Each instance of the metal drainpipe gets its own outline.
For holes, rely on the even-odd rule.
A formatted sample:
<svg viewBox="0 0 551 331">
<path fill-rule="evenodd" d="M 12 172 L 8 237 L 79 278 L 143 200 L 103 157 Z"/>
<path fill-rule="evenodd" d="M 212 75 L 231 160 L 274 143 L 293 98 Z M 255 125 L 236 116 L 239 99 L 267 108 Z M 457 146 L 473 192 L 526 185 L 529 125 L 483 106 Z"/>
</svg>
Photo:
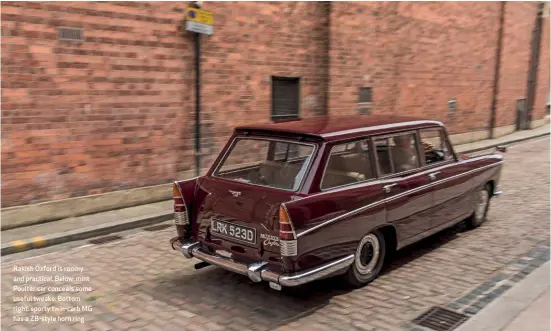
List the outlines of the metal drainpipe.
<svg viewBox="0 0 551 331">
<path fill-rule="evenodd" d="M 503 30 L 504 22 L 505 6 L 506 2 L 502 1 L 500 4 L 500 15 L 498 35 L 498 42 L 496 50 L 495 63 L 494 79 L 493 84 L 492 99 L 490 116 L 489 131 L 489 138 L 492 139 L 494 138 L 494 132 L 496 117 L 497 98 L 499 91 L 500 68 L 501 66 L 501 58 L 503 39 Z"/>
<path fill-rule="evenodd" d="M 532 113 L 535 99 L 537 80 L 537 76 L 539 60 L 541 39 L 542 14 L 545 7 L 543 1 L 538 4 L 538 9 L 535 24 L 532 34 L 531 51 L 526 96 L 526 121 L 522 129 L 529 129 L 531 125 Z"/>
<path fill-rule="evenodd" d="M 200 163 L 201 159 L 200 146 L 200 121 L 201 91 L 200 87 L 201 87 L 201 33 L 194 33 L 195 45 L 195 101 L 195 160 L 196 176 L 200 176 L 200 170 L 201 172 Z M 196 8 L 201 8 L 201 2 L 197 1 L 194 4 Z"/>
<path fill-rule="evenodd" d="M 327 17 L 327 48 L 325 56 L 326 56 L 326 83 L 325 100 L 325 104 L 324 115 L 329 115 L 330 96 L 331 86 L 331 60 L 330 56 L 331 50 L 331 26 L 332 20 L 331 22 L 332 7 L 333 5 L 331 1 L 327 1 L 325 7 L 326 5 Z"/>
</svg>

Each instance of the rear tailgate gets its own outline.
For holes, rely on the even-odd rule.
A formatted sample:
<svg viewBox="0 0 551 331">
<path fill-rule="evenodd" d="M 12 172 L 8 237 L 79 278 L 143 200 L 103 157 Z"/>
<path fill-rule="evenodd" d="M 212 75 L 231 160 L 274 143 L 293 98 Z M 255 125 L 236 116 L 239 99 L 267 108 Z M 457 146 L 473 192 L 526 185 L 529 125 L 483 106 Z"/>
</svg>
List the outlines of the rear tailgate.
<svg viewBox="0 0 551 331">
<path fill-rule="evenodd" d="M 210 246 L 252 259 L 269 260 L 273 262 L 279 262 L 280 247 L 279 242 L 279 218 L 278 214 L 281 203 L 291 200 L 294 193 L 211 177 L 207 177 L 201 183 L 201 190 L 207 193 L 199 212 L 197 220 L 197 236 L 199 240 Z"/>
</svg>

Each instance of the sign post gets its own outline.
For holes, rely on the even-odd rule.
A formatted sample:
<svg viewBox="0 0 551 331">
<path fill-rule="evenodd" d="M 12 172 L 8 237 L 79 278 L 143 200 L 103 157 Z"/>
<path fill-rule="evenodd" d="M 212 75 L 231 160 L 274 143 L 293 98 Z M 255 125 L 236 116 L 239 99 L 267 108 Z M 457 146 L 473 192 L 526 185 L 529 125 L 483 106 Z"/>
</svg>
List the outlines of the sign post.
<svg viewBox="0 0 551 331">
<path fill-rule="evenodd" d="M 201 63 L 200 59 L 201 57 L 201 34 L 209 35 L 213 35 L 213 17 L 212 12 L 191 7 L 186 10 L 185 22 L 186 24 L 186 30 L 195 33 L 195 71 L 196 75 L 195 98 L 196 103 L 195 120 L 195 140 L 196 172 L 196 176 L 200 176 L 200 126 L 200 108 L 201 100 L 200 95 L 201 77 L 200 75 L 201 71 L 200 67 Z"/>
</svg>

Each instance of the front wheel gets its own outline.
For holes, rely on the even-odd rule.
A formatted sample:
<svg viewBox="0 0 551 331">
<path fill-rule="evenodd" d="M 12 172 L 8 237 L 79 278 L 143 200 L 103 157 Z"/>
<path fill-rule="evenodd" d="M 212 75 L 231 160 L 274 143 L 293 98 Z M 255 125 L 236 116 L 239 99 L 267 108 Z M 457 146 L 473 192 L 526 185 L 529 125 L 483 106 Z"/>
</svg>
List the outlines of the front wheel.
<svg viewBox="0 0 551 331">
<path fill-rule="evenodd" d="M 467 226 L 470 228 L 475 228 L 480 226 L 486 219 L 487 214 L 489 207 L 490 199 L 491 197 L 490 192 L 491 188 L 489 184 L 479 190 L 476 194 L 475 199 L 474 211 L 467 221 Z"/>
<path fill-rule="evenodd" d="M 361 240 L 356 251 L 354 261 L 347 273 L 344 275 L 346 282 L 355 287 L 361 287 L 371 282 L 378 277 L 384 263 L 386 251 L 386 245 L 384 236 L 379 231 L 375 231 L 364 236 Z"/>
</svg>

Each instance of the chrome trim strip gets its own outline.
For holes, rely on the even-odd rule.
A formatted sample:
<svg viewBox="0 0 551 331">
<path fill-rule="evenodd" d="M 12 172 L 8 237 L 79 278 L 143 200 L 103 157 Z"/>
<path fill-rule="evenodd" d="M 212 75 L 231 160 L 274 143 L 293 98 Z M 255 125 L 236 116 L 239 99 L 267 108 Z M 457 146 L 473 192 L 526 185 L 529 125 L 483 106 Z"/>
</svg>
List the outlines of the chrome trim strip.
<svg viewBox="0 0 551 331">
<path fill-rule="evenodd" d="M 289 274 L 284 274 L 279 277 L 278 283 L 283 286 L 290 287 L 298 286 L 319 279 L 323 278 L 343 269 L 349 267 L 353 263 L 354 259 L 354 254 L 352 254 L 347 256 L 316 267 L 301 271 Z"/>
<path fill-rule="evenodd" d="M 384 204 L 386 199 L 385 199 L 378 201 L 343 214 L 332 219 L 330 219 L 311 228 L 304 230 L 304 231 L 297 234 L 297 238 L 301 238 L 300 237 L 316 230 L 325 226 L 352 215 L 363 211 L 377 206 L 383 204 Z"/>
<path fill-rule="evenodd" d="M 194 254 L 193 253 L 197 248 L 198 250 L 200 243 L 198 242 L 188 242 L 183 244 L 180 250 L 187 259 L 191 259 L 192 258 Z"/>
<path fill-rule="evenodd" d="M 271 270 L 267 269 L 264 269 L 260 272 L 262 280 L 279 284 L 279 280 L 280 274 Z"/>
<path fill-rule="evenodd" d="M 224 153 L 222 157 L 218 163 L 213 169 L 211 177 L 231 182 L 235 182 L 243 184 L 262 187 L 289 192 L 300 192 L 304 184 L 306 177 L 310 173 L 312 164 L 314 159 L 314 155 L 318 152 L 318 145 L 313 143 L 308 143 L 300 142 L 295 140 L 287 139 L 263 137 L 248 136 L 244 137 L 236 136 L 233 140 L 231 144 Z M 236 145 L 237 141 L 242 139 L 259 140 L 281 142 L 288 143 L 292 143 L 300 145 L 309 146 L 313 147 L 313 151 L 307 158 L 307 164 L 306 169 L 296 190 L 292 190 L 269 186 L 250 183 L 242 182 L 221 177 L 216 175 L 222 165 L 228 154 L 234 147 Z"/>
<path fill-rule="evenodd" d="M 262 274 L 262 269 L 264 269 L 268 263 L 264 261 L 260 262 L 254 263 L 247 267 L 247 276 L 254 282 L 260 282 L 262 281 L 261 272 Z"/>
<path fill-rule="evenodd" d="M 267 281 L 290 287 L 301 285 L 325 277 L 349 267 L 354 262 L 354 254 L 349 255 L 312 268 L 292 273 L 282 274 L 269 270 L 267 262 L 263 261 L 253 263 L 249 265 L 215 253 L 213 254 L 202 251 L 199 246 L 199 242 L 185 243 L 181 249 L 182 253 L 187 257 L 194 257 L 207 263 L 215 265 L 236 273 L 247 276 L 254 282 Z"/>
<path fill-rule="evenodd" d="M 193 257 L 197 258 L 208 263 L 219 266 L 227 270 L 243 275 L 247 275 L 247 270 L 248 266 L 246 264 L 235 261 L 231 258 L 230 258 L 216 254 L 210 254 L 203 251 L 198 248 L 194 249 L 192 253 Z"/>
<path fill-rule="evenodd" d="M 386 129 L 402 127 L 406 126 L 426 124 L 432 124 L 440 126 L 444 126 L 442 122 L 436 121 L 432 121 L 425 120 L 421 121 L 413 121 L 398 123 L 388 124 L 376 126 L 371 126 L 354 129 L 345 130 L 334 132 L 323 134 L 320 137 L 325 138 L 331 137 L 348 134 L 354 134 L 367 132 Z"/>
<path fill-rule="evenodd" d="M 503 160 L 489 165 L 483 166 L 479 168 L 450 177 L 446 178 L 406 191 L 359 208 L 323 222 L 311 228 L 305 230 L 297 234 L 297 238 L 314 231 L 320 228 L 335 222 L 341 219 L 346 217 L 363 211 L 377 206 L 384 203 L 389 202 L 402 197 L 406 195 L 420 191 L 433 186 L 438 185 L 444 182 L 452 180 L 489 168 L 494 167 L 503 163 Z M 416 176 L 420 174 L 415 174 L 411 176 Z"/>
</svg>

